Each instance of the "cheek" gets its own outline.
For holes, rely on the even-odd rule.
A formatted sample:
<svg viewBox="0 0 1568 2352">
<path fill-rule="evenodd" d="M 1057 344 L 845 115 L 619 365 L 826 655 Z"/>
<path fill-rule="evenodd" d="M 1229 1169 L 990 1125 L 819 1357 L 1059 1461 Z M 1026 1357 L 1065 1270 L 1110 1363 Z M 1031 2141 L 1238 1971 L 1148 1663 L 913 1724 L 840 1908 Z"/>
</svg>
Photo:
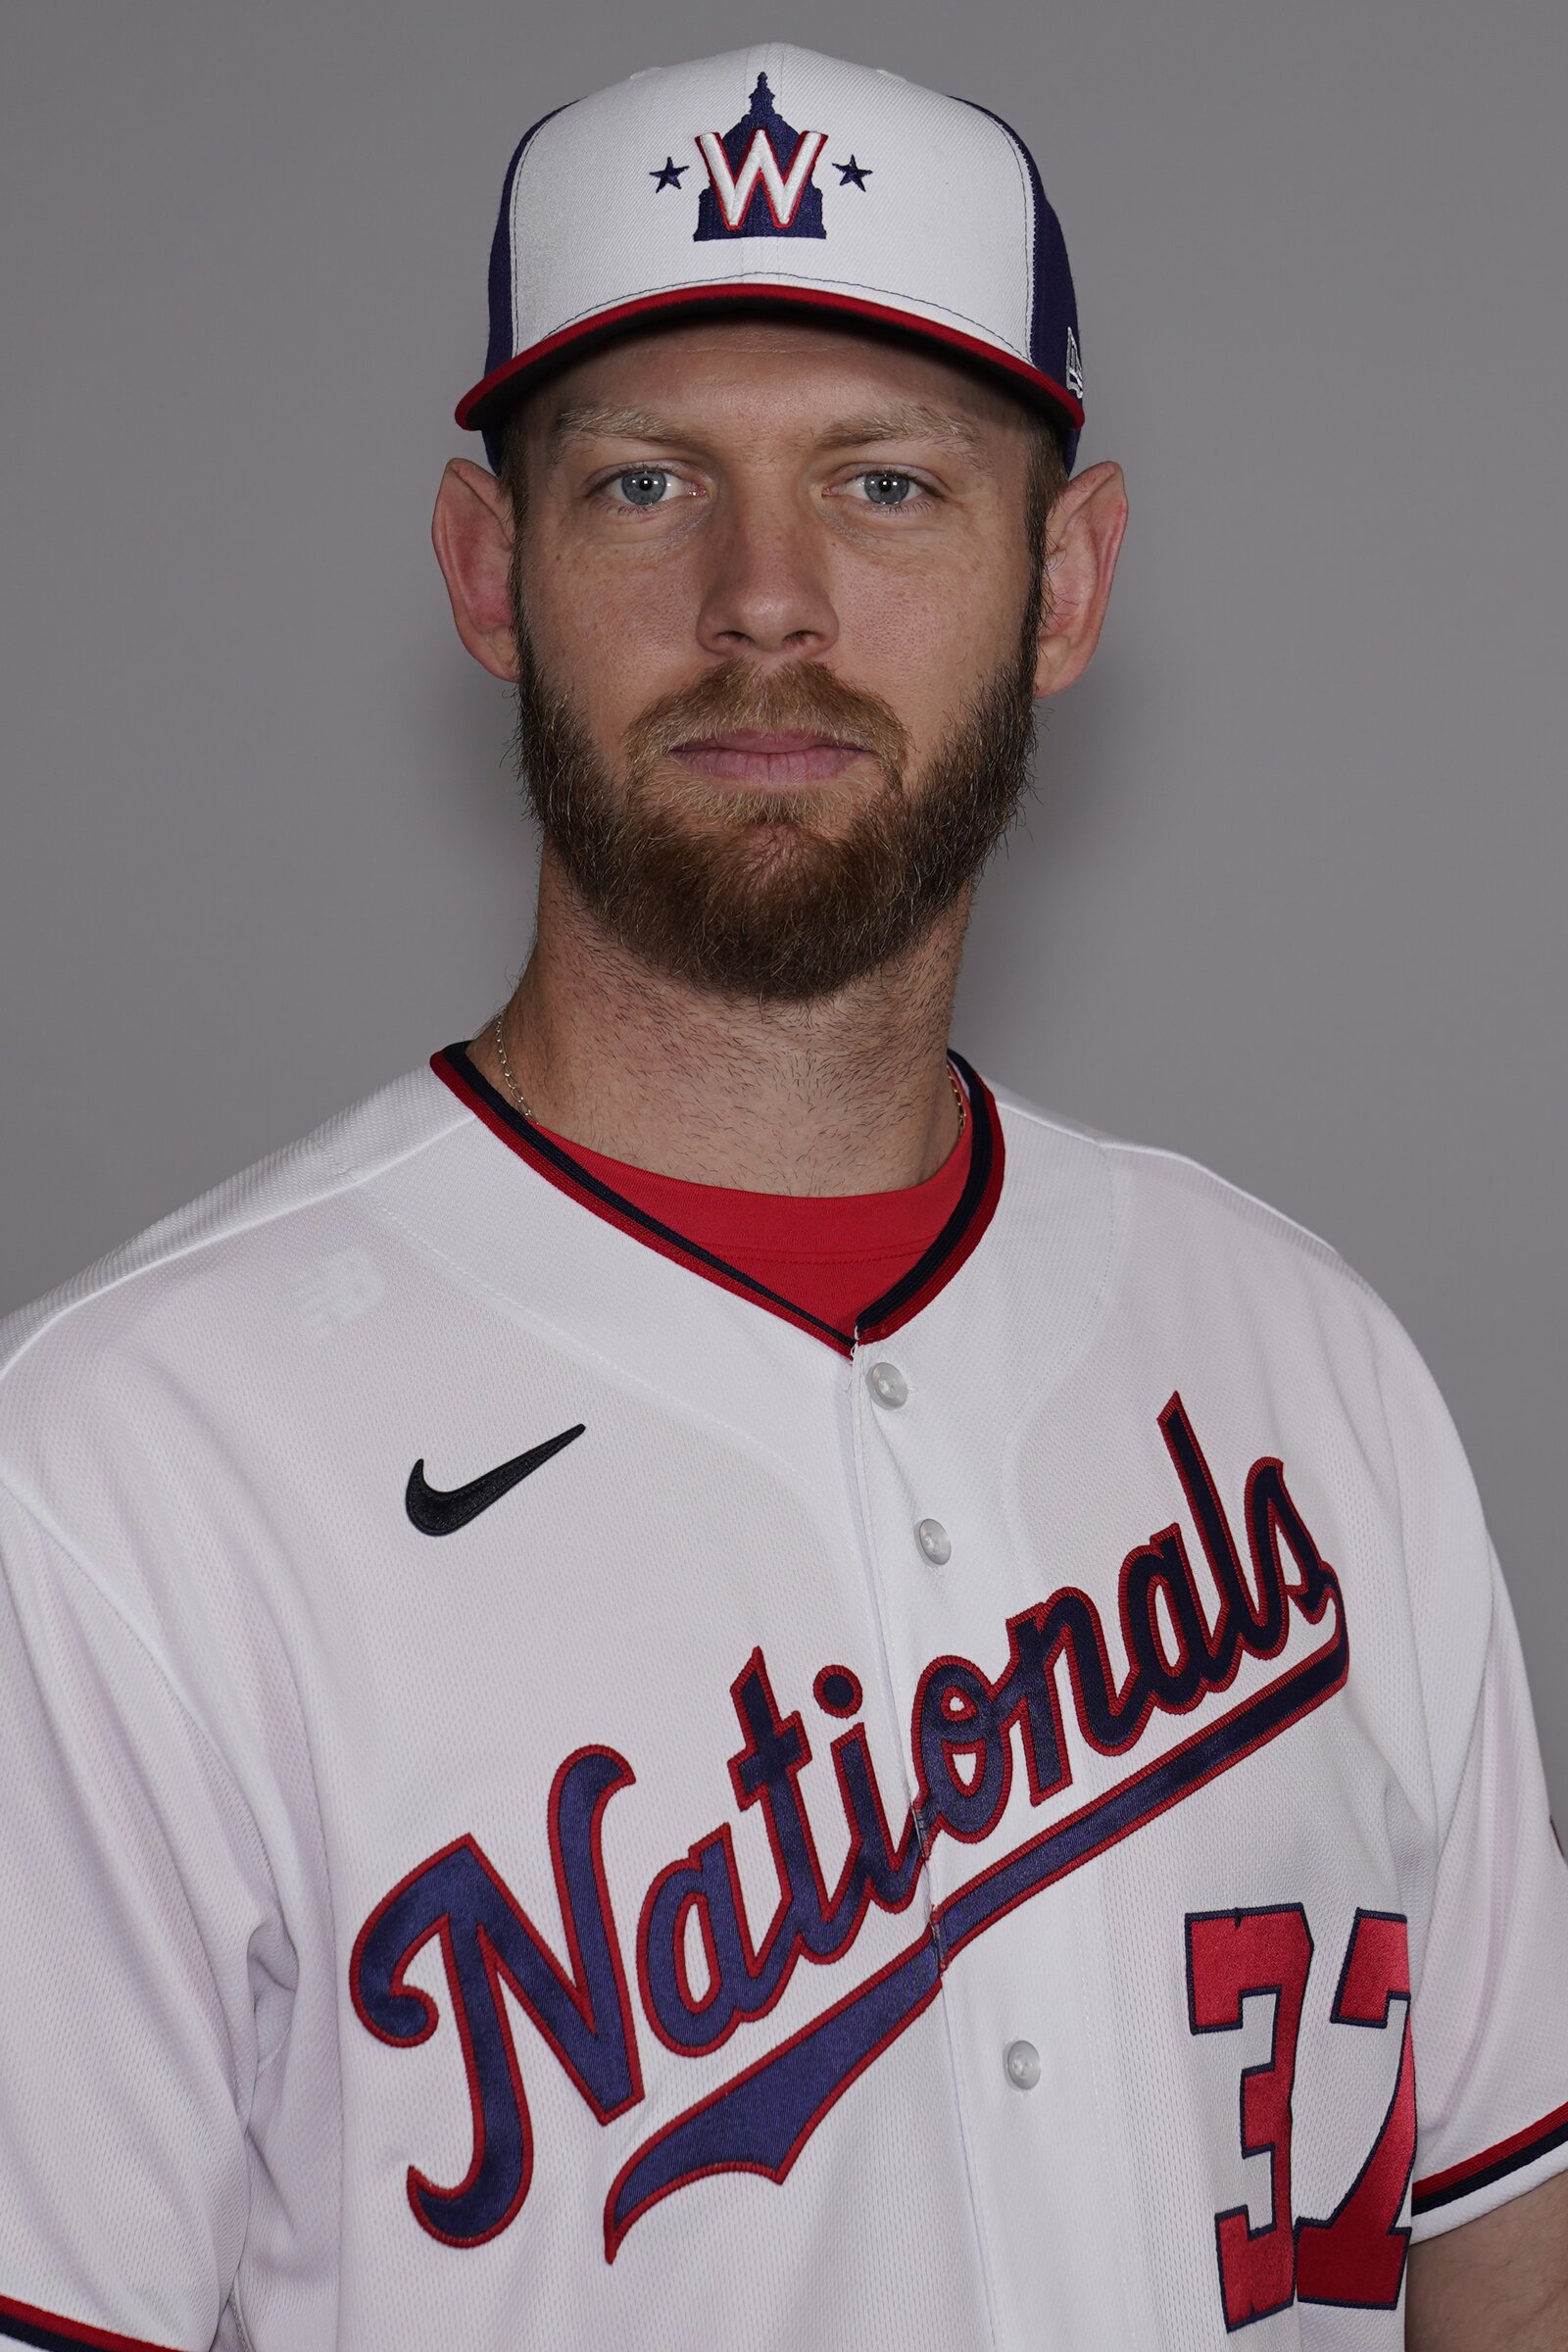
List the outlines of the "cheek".
<svg viewBox="0 0 1568 2352">
<path fill-rule="evenodd" d="M 526 551 L 519 580 L 528 631 L 546 676 L 563 683 L 603 750 L 617 744 L 629 721 L 662 694 L 691 680 L 695 644 L 693 612 L 677 579 L 652 580 L 643 568 L 564 546 Z"/>
<path fill-rule="evenodd" d="M 912 569 L 903 581 L 846 579 L 841 585 L 839 663 L 846 677 L 883 696 L 908 727 L 918 756 L 945 734 L 956 712 L 971 698 L 977 685 L 1014 653 L 1027 582 L 1021 569 L 995 564 L 973 565 L 956 577 L 949 566 Z"/>
</svg>

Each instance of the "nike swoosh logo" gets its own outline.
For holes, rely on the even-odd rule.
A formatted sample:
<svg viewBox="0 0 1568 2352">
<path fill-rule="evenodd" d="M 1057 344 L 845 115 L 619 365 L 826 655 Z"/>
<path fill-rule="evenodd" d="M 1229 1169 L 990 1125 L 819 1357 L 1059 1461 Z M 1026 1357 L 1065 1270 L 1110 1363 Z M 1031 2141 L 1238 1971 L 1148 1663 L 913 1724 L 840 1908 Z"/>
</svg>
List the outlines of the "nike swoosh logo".
<svg viewBox="0 0 1568 2352">
<path fill-rule="evenodd" d="M 429 1537 L 447 1536 L 466 1526 L 584 1433 L 585 1425 L 578 1424 L 452 1491 L 432 1488 L 425 1479 L 423 1456 L 416 1460 L 409 1477 L 405 1496 L 407 1515 L 415 1527 Z"/>
</svg>

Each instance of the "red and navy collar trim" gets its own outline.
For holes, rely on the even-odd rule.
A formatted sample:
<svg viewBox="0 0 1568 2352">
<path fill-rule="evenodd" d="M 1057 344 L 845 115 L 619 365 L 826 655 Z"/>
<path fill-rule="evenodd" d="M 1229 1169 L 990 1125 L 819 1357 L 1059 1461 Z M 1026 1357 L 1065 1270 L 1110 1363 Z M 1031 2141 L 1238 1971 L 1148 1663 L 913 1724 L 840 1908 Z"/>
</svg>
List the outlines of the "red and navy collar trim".
<svg viewBox="0 0 1568 2352">
<path fill-rule="evenodd" d="M 880 1341 L 906 1324 L 947 1286 L 978 1244 L 994 1214 L 1002 1187 L 1004 1155 L 1002 1130 L 994 1099 L 975 1071 L 956 1053 L 950 1056 L 969 1098 L 971 1128 L 970 1165 L 962 1193 L 945 1226 L 914 1265 L 861 1314 L 854 1331 L 835 1327 L 661 1220 L 608 1185 L 505 1100 L 478 1070 L 461 1042 L 431 1056 L 433 1073 L 496 1135 L 544 1178 L 597 1215 L 679 1264 L 790 1322 L 844 1354 L 851 1354 L 858 1342 Z"/>
</svg>

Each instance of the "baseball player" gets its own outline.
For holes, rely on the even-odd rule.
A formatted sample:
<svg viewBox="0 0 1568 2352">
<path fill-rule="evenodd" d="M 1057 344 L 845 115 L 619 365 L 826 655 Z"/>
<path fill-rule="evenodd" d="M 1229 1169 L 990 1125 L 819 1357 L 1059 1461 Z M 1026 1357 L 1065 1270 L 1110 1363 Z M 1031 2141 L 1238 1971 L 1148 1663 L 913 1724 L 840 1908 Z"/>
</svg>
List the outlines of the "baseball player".
<svg viewBox="0 0 1568 2352">
<path fill-rule="evenodd" d="M 828 2348 L 835 2352 L 1187 2352 L 1222 2345 L 1544 2351 L 1568 2339 L 1568 1876 L 1552 1838 L 1516 1636 L 1458 1439 L 1399 1326 L 1326 1246 L 1194 1163 L 1088 1134 L 992 1087 L 946 1044 L 970 888 L 1022 785 L 1034 700 L 1070 685 L 1094 653 L 1127 509 L 1114 466 L 1073 470 L 1084 385 L 1066 253 L 1026 146 L 986 110 L 785 45 L 645 74 L 539 122 L 512 158 L 493 245 L 487 368 L 459 410 L 492 459 L 448 468 L 434 530 L 463 641 L 517 693 L 520 752 L 544 837 L 536 946 L 514 1000 L 475 1036 L 160 1227 L 6 1328 L 0 1352 L 0 2340 L 119 2352 Z"/>
</svg>

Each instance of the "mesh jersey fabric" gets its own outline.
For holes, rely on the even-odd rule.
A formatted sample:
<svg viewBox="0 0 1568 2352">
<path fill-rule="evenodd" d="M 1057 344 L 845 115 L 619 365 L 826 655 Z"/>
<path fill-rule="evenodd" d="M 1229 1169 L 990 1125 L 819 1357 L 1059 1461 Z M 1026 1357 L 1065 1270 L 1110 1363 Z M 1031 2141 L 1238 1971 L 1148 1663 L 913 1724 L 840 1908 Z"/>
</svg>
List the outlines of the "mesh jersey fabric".
<svg viewBox="0 0 1568 2352">
<path fill-rule="evenodd" d="M 813 1330 L 507 1135 L 423 1070 L 165 1225 L 5 1328 L 0 1348 L 0 1880 L 10 1896 L 0 1960 L 0 2341 L 301 2352 L 424 2344 L 824 2347 L 1212 2347 L 1263 2313 L 1274 2344 L 1396 2346 L 1404 2242 L 1469 2220 L 1568 2163 L 1568 1878 L 1552 1838 L 1516 1639 L 1464 1455 L 1431 1381 L 1394 1318 L 1326 1247 L 1191 1163 L 1091 1136 L 973 1085 L 975 1154 L 992 1171 L 871 1347 Z M 895 1408 L 868 1386 L 871 1361 L 895 1362 L 907 1390 Z"/>
</svg>

